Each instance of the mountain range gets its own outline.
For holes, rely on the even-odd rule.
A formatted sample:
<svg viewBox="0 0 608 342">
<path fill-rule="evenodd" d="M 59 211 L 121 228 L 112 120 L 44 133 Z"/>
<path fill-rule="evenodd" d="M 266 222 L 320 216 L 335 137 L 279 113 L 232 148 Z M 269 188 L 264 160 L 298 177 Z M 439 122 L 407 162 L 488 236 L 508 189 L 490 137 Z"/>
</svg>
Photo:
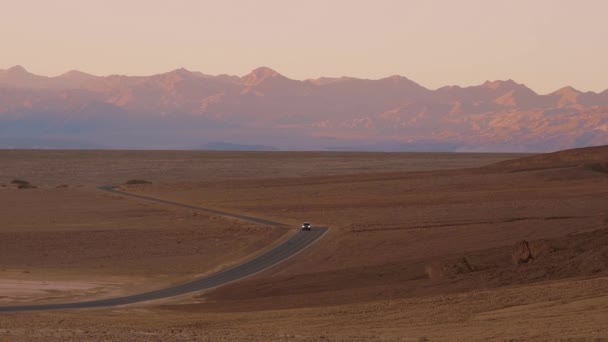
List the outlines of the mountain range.
<svg viewBox="0 0 608 342">
<path fill-rule="evenodd" d="M 202 149 L 220 147 L 244 149 L 416 151 L 514 151 L 540 152 L 594 145 L 608 144 L 608 90 L 599 93 L 579 91 L 571 87 L 565 87 L 549 94 L 538 94 L 524 85 L 511 80 L 493 81 L 470 87 L 448 86 L 437 89 L 428 89 L 405 77 L 395 76 L 374 80 L 347 77 L 294 80 L 264 66 L 244 76 L 219 75 L 215 76 L 181 69 L 150 76 L 97 76 L 73 70 L 56 77 L 37 76 L 18 66 L 0 71 L 0 148 L 95 148 L 166 149 Z"/>
</svg>

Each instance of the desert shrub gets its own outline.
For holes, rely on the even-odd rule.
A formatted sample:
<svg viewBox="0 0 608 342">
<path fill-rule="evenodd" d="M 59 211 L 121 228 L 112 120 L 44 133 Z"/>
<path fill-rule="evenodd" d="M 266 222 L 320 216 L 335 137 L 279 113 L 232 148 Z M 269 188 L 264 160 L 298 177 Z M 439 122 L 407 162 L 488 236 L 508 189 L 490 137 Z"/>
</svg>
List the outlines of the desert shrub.
<svg viewBox="0 0 608 342">
<path fill-rule="evenodd" d="M 37 187 L 31 184 L 27 183 L 20 183 L 22 184 L 18 184 L 17 188 L 20 189 L 30 189 L 37 188 Z"/>
<path fill-rule="evenodd" d="M 60 185 L 59 185 L 55 188 L 68 188 L 68 185 L 66 184 L 62 184 Z"/>
<path fill-rule="evenodd" d="M 23 185 L 30 184 L 29 182 L 24 180 L 19 179 L 15 179 L 11 181 L 12 184 Z"/>
<path fill-rule="evenodd" d="M 135 179 L 131 179 L 126 182 L 127 185 L 146 184 L 151 184 L 151 182 L 145 180 Z"/>
<path fill-rule="evenodd" d="M 608 173 L 608 162 L 604 162 L 602 163 L 597 163 L 589 164 L 585 165 L 585 169 L 586 168 L 593 171 L 598 172 L 604 173 Z"/>
</svg>

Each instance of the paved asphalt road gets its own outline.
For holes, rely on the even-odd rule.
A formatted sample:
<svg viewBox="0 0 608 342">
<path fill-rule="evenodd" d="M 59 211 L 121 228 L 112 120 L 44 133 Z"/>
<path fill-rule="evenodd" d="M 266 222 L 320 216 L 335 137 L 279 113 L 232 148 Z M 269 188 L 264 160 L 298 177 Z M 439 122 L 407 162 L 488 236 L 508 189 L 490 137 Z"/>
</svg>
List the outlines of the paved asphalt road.
<svg viewBox="0 0 608 342">
<path fill-rule="evenodd" d="M 189 293 L 212 288 L 232 282 L 255 274 L 271 267 L 302 251 L 324 235 L 328 228 L 316 227 L 311 231 L 300 231 L 285 242 L 269 251 L 241 264 L 225 270 L 182 284 L 149 292 L 127 296 L 82 302 L 12 306 L 0 307 L 0 312 L 8 312 L 42 310 L 90 308 L 113 306 L 129 304 L 181 295 Z M 267 220 L 188 205 L 135 194 L 126 193 L 109 186 L 99 187 L 102 190 L 130 197 L 202 211 L 262 224 L 284 226 L 284 224 Z"/>
</svg>

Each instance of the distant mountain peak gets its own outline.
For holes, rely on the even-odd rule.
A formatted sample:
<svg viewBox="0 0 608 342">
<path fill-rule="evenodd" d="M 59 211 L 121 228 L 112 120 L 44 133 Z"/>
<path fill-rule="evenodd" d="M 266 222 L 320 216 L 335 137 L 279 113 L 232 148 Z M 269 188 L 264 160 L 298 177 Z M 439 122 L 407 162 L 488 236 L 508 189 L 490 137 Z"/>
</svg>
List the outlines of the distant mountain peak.
<svg viewBox="0 0 608 342">
<path fill-rule="evenodd" d="M 383 79 L 397 81 L 405 80 L 410 81 L 408 78 L 400 75 L 392 75 L 387 77 L 386 77 Z"/>
<path fill-rule="evenodd" d="M 7 84 L 7 83 L 18 87 L 30 87 L 36 88 L 45 82 L 48 78 L 44 76 L 35 75 L 29 72 L 23 67 L 19 65 L 16 65 L 0 73 L 2 83 Z"/>
<path fill-rule="evenodd" d="M 565 96 L 577 95 L 582 94 L 582 92 L 576 89 L 571 86 L 566 86 L 562 88 L 561 88 L 554 92 L 552 93 L 555 94 Z"/>
<path fill-rule="evenodd" d="M 243 83 L 244 84 L 250 86 L 259 84 L 269 79 L 285 79 L 287 78 L 280 74 L 276 71 L 270 68 L 266 67 L 260 67 L 255 69 L 251 72 L 241 78 Z"/>
<path fill-rule="evenodd" d="M 264 75 L 280 75 L 278 72 L 268 67 L 262 66 L 252 70 L 251 74 Z"/>
<path fill-rule="evenodd" d="M 168 72 L 156 75 L 157 76 L 172 76 L 187 77 L 192 76 L 196 74 L 196 72 L 193 72 L 183 67 L 182 67 L 170 71 Z"/>
<path fill-rule="evenodd" d="M 511 79 L 507 79 L 509 80 L 498 80 L 490 81 L 488 80 L 481 85 L 483 88 L 494 89 L 492 90 L 503 89 L 512 89 L 520 87 L 523 87 L 523 85 L 516 82 Z"/>
<path fill-rule="evenodd" d="M 399 75 L 393 75 L 380 79 L 380 81 L 382 81 L 394 83 L 415 83 L 406 77 Z"/>
<path fill-rule="evenodd" d="M 176 69 L 173 70 L 162 74 L 154 75 L 156 77 L 167 78 L 167 77 L 174 80 L 181 80 L 193 78 L 208 77 L 210 77 L 200 72 L 194 71 L 189 70 L 183 67 Z"/>
<path fill-rule="evenodd" d="M 381 82 L 388 83 L 401 86 L 405 85 L 409 87 L 419 88 L 423 88 L 426 89 L 426 88 L 404 76 L 398 75 L 393 75 L 388 77 L 380 79 L 379 81 Z"/>
<path fill-rule="evenodd" d="M 22 66 L 20 65 L 16 65 L 4 71 L 7 73 L 14 74 L 29 74 L 29 72 Z"/>
<path fill-rule="evenodd" d="M 578 99 L 582 92 L 570 86 L 566 86 L 550 94 L 556 96 L 559 98 L 557 105 L 560 107 L 575 105 L 578 103 Z"/>
<path fill-rule="evenodd" d="M 174 74 L 178 74 L 187 75 L 195 73 L 183 67 L 181 67 L 176 69 L 175 69 L 169 72 L 170 73 Z"/>
<path fill-rule="evenodd" d="M 59 76 L 59 77 L 69 79 L 81 79 L 95 77 L 95 76 L 76 70 L 71 70 L 69 71 L 64 73 Z"/>
</svg>

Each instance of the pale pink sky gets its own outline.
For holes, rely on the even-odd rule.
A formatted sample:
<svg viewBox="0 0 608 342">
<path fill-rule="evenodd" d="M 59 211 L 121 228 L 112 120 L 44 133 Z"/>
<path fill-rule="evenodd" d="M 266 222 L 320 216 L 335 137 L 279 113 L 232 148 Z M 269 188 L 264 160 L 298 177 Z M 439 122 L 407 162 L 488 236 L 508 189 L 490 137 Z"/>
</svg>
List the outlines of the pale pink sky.
<svg viewBox="0 0 608 342">
<path fill-rule="evenodd" d="M 327 0 L 290 1 L 286 0 L 52 0 L 1 0 L 0 5 L 0 70 L 18 64 L 37 74 L 55 75 L 74 69 L 102 75 L 111 74 L 147 75 L 182 67 L 210 74 L 224 73 L 242 75 L 259 66 L 268 66 L 294 79 L 345 75 L 368 78 L 378 78 L 395 74 L 404 75 L 430 88 L 449 84 L 468 85 L 478 84 L 488 79 L 515 79 L 544 94 L 565 85 L 571 85 L 582 90 L 602 91 L 608 87 L 608 1 L 604 0 Z"/>
</svg>

